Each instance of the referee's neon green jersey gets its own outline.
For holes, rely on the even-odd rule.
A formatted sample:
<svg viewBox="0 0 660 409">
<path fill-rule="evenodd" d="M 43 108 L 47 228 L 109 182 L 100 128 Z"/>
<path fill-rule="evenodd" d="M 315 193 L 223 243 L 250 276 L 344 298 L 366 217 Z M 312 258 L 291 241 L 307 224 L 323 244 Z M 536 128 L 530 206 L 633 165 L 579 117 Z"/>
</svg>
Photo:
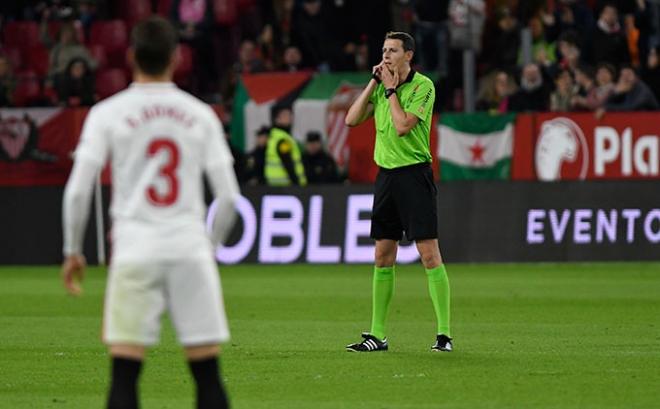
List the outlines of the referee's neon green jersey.
<svg viewBox="0 0 660 409">
<path fill-rule="evenodd" d="M 384 87 L 381 83 L 372 94 L 369 100 L 374 106 L 374 114 L 376 133 L 374 160 L 379 167 L 390 169 L 421 163 L 433 162 L 430 150 L 430 131 L 435 94 L 434 84 L 429 78 L 412 70 L 405 81 L 396 88 L 397 97 L 403 110 L 408 113 L 419 117 L 419 122 L 408 133 L 402 136 L 398 136 L 393 121 L 388 100 L 384 96 Z"/>
</svg>

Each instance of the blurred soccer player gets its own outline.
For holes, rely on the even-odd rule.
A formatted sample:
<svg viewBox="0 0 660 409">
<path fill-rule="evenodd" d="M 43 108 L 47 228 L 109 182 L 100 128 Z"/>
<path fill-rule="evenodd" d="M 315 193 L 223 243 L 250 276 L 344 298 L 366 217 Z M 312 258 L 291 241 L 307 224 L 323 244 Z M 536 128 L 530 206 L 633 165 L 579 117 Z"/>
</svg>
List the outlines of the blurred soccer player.
<svg viewBox="0 0 660 409">
<path fill-rule="evenodd" d="M 96 176 L 107 160 L 111 159 L 113 191 L 111 211 L 113 251 L 105 303 L 103 337 L 112 357 L 112 379 L 107 404 L 107 408 L 138 408 L 137 383 L 146 348 L 158 342 L 161 316 L 167 309 L 197 385 L 197 408 L 227 408 L 228 402 L 219 374 L 219 343 L 227 341 L 229 336 L 217 269 L 213 256 L 212 245 L 225 239 L 235 219 L 234 204 L 240 192 L 232 167 L 233 162 L 219 121 L 211 108 L 176 87 L 171 81 L 176 59 L 177 36 L 171 24 L 162 18 L 154 17 L 137 24 L 132 33 L 132 48 L 128 57 L 133 59 L 134 81 L 129 88 L 94 106 L 87 117 L 75 155 L 75 163 L 65 190 L 63 209 L 65 260 L 62 267 L 62 276 L 66 289 L 73 295 L 79 294 L 85 266 L 82 245 L 92 189 Z M 203 173 L 207 176 L 219 205 L 210 240 L 204 226 Z"/>
<path fill-rule="evenodd" d="M 376 137 L 374 159 L 380 169 L 376 180 L 374 201 L 371 222 L 371 237 L 376 240 L 373 285 L 372 325 L 370 332 L 362 334 L 363 341 L 346 346 L 349 351 L 362 352 L 382 351 L 389 349 L 386 337 L 386 319 L 394 287 L 394 270 L 399 241 L 405 231 L 407 239 L 415 242 L 427 274 L 429 290 L 437 320 L 436 343 L 430 348 L 434 351 L 452 351 L 449 324 L 449 287 L 447 275 L 440 254 L 437 237 L 437 192 L 431 167 L 432 157 L 430 150 L 430 131 L 435 94 L 434 85 L 430 79 L 412 69 L 410 65 L 414 51 L 414 40 L 409 34 L 401 32 L 391 32 L 386 35 L 383 47 L 383 61 L 373 68 L 373 77 L 347 113 L 346 122 L 347 126 L 356 126 L 374 114 L 376 125 Z"/>
</svg>

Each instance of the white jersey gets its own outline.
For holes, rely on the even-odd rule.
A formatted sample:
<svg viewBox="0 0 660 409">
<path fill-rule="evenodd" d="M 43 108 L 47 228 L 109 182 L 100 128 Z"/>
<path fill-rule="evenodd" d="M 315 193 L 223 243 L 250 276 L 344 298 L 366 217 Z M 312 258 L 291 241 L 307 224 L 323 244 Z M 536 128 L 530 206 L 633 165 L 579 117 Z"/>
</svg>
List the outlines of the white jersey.
<svg viewBox="0 0 660 409">
<path fill-rule="evenodd" d="M 230 169 L 233 162 L 220 122 L 210 107 L 171 83 L 157 83 L 141 84 L 133 83 L 129 88 L 101 102 L 92 108 L 84 124 L 80 142 L 76 151 L 76 161 L 89 161 L 100 167 L 111 159 L 112 185 L 112 255 L 114 259 L 179 259 L 210 251 L 210 244 L 204 222 L 205 210 L 202 173 L 211 169 Z"/>
</svg>

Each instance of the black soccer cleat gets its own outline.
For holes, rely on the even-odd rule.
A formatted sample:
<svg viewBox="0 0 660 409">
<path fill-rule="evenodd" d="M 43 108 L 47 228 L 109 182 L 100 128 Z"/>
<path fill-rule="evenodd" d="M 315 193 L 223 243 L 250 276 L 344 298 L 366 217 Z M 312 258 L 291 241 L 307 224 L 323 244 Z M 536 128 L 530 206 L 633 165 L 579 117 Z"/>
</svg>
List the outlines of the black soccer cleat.
<svg viewBox="0 0 660 409">
<path fill-rule="evenodd" d="M 388 344 L 386 339 L 380 340 L 376 337 L 368 333 L 362 333 L 361 336 L 365 339 L 361 342 L 352 344 L 346 346 L 346 350 L 349 352 L 364 352 L 387 351 L 388 349 Z"/>
<path fill-rule="evenodd" d="M 453 349 L 452 340 L 453 339 L 443 334 L 437 335 L 435 344 L 431 347 L 431 351 L 436 352 L 451 352 Z"/>
</svg>

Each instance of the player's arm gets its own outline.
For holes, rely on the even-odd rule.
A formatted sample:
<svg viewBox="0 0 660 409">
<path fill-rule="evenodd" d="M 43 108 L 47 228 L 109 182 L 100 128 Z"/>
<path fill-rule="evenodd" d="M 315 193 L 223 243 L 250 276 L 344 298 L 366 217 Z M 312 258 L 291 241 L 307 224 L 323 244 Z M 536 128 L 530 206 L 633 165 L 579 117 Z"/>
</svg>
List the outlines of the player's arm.
<svg viewBox="0 0 660 409">
<path fill-rule="evenodd" d="M 399 78 L 396 72 L 392 73 L 389 69 L 382 69 L 382 78 L 383 84 L 386 90 L 386 96 L 390 107 L 393 123 L 397 132 L 398 136 L 405 136 L 419 121 L 418 117 L 408 112 L 404 111 L 397 96 L 396 92 L 391 92 L 388 97 L 388 90 L 395 90 L 398 84 Z"/>
<path fill-rule="evenodd" d="M 285 140 L 283 140 L 278 143 L 277 148 L 277 153 L 280 158 L 289 178 L 293 185 L 301 185 L 297 174 L 295 170 L 295 166 L 293 158 L 291 153 L 293 149 L 290 142 Z"/>
<path fill-rule="evenodd" d="M 227 239 L 236 220 L 236 214 L 235 207 L 240 195 L 240 189 L 231 163 L 227 164 L 217 164 L 210 166 L 207 170 L 207 176 L 216 204 L 216 211 L 211 230 L 211 239 L 214 245 L 223 244 Z"/>
<path fill-rule="evenodd" d="M 365 88 L 351 106 L 345 118 L 345 124 L 350 127 L 357 126 L 373 115 L 374 109 L 373 105 L 370 101 L 370 98 L 374 91 L 379 85 L 378 81 L 380 78 L 383 62 L 373 68 L 373 76 Z"/>
<path fill-rule="evenodd" d="M 209 138 L 204 159 L 204 169 L 208 179 L 210 187 L 216 203 L 216 212 L 211 228 L 211 240 L 214 245 L 223 244 L 228 237 L 234 225 L 236 218 L 235 206 L 240 196 L 240 191 L 238 183 L 233 167 L 233 158 L 221 125 L 214 112 L 209 109 L 208 138 Z"/>
<path fill-rule="evenodd" d="M 62 211 L 64 240 L 63 252 L 65 259 L 63 263 L 61 272 L 63 284 L 70 295 L 79 295 L 82 290 L 79 283 L 84 278 L 85 260 L 82 250 L 85 230 L 88 220 L 91 198 L 96 177 L 100 170 L 96 163 L 84 160 L 76 160 L 64 192 L 63 207 Z"/>
<path fill-rule="evenodd" d="M 91 197 L 96 178 L 106 161 L 109 151 L 103 120 L 103 115 L 98 114 L 97 108 L 92 108 L 85 121 L 79 143 L 76 149 L 74 165 L 65 188 L 62 213 L 63 223 L 63 251 L 65 259 L 62 265 L 61 275 L 65 287 L 69 294 L 79 295 L 82 290 L 79 283 L 84 276 L 85 260 L 82 252 L 85 228 L 88 220 Z"/>
</svg>

